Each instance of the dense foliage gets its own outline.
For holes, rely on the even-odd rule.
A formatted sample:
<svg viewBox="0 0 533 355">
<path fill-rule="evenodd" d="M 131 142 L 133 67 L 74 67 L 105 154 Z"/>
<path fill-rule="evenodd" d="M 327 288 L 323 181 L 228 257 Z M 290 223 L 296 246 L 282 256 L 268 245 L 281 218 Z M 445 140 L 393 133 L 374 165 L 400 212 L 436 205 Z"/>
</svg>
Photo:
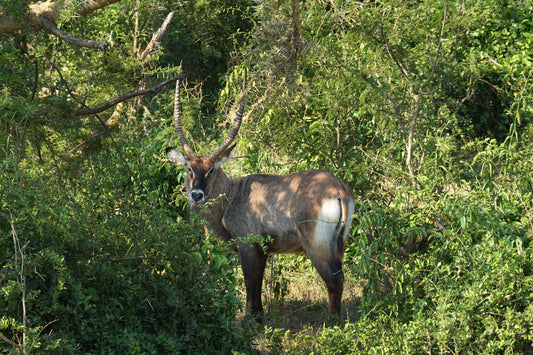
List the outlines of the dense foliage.
<svg viewBox="0 0 533 355">
<path fill-rule="evenodd" d="M 51 169 L 17 168 L 16 162 L 6 160 L 0 188 L 2 196 L 2 228 L 6 236 L 1 241 L 2 272 L 1 329 L 19 336 L 25 332 L 27 348 L 35 352 L 57 352 L 138 353 L 173 353 L 193 349 L 209 352 L 231 349 L 238 343 L 238 335 L 233 333 L 230 323 L 239 307 L 230 264 L 220 248 L 205 239 L 205 235 L 191 223 L 175 216 L 178 209 L 170 205 L 173 180 L 171 169 L 154 158 L 161 145 L 131 136 L 120 139 L 120 145 L 130 147 L 119 156 L 112 148 L 80 153 L 77 160 Z M 215 342 L 224 336 L 226 343 Z M 128 169 L 135 171 L 135 177 L 129 174 Z"/>
<path fill-rule="evenodd" d="M 533 245 L 533 77 L 533 5 L 530 0 L 382 2 L 327 1 L 213 0 L 191 2 L 124 0 L 83 17 L 74 16 L 73 2 L 56 1 L 67 5 L 56 25 L 72 35 L 111 43 L 110 51 L 75 47 L 32 27 L 0 37 L 0 266 L 0 352 L 56 353 L 246 353 L 264 350 L 273 353 L 524 353 L 533 351 Z M 236 261 L 219 242 L 204 234 L 199 221 L 189 213 L 180 187 L 185 176 L 164 161 L 164 148 L 177 142 L 172 125 L 172 91 L 170 85 L 92 116 L 82 110 L 97 107 L 121 95 L 150 87 L 185 70 L 189 78 L 184 95 L 184 120 L 191 142 L 203 152 L 214 146 L 225 133 L 233 100 L 247 74 L 249 115 L 241 128 L 237 150 L 246 156 L 232 173 L 288 172 L 312 168 L 327 168 L 346 181 L 355 192 L 357 203 L 344 269 L 364 284 L 358 318 L 294 332 L 273 326 L 260 330 L 235 327 L 235 318 L 242 305 L 239 299 Z M 155 51 L 143 60 L 141 53 L 170 11 L 176 14 Z M 5 9 L 22 20 L 29 1 L 7 1 Z M 254 332 L 263 332 L 268 344 L 261 349 L 253 347 Z M 283 258 L 278 268 L 298 268 Z"/>
</svg>

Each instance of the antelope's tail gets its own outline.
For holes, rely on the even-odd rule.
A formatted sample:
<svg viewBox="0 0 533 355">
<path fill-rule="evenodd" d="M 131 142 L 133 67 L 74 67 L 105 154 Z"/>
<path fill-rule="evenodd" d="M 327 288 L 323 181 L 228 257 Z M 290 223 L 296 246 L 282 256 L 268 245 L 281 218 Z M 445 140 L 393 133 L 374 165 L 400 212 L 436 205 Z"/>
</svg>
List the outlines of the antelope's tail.
<svg viewBox="0 0 533 355">
<path fill-rule="evenodd" d="M 341 213 L 338 224 L 336 229 L 337 239 L 337 253 L 340 260 L 343 260 L 346 239 L 351 227 L 352 220 L 352 216 L 354 212 L 354 199 L 350 196 L 346 196 L 343 198 L 339 195 L 338 201 Z"/>
</svg>

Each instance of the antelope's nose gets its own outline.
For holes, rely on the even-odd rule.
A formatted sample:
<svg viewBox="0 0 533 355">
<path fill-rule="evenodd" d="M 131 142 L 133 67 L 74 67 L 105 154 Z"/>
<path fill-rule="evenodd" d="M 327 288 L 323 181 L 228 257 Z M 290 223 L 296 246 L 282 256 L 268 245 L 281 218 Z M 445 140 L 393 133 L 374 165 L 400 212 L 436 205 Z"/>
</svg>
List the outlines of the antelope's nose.
<svg viewBox="0 0 533 355">
<path fill-rule="evenodd" d="M 192 191 L 191 192 L 191 200 L 196 203 L 204 202 L 203 201 L 205 196 L 203 191 L 201 190 L 194 190 Z"/>
</svg>

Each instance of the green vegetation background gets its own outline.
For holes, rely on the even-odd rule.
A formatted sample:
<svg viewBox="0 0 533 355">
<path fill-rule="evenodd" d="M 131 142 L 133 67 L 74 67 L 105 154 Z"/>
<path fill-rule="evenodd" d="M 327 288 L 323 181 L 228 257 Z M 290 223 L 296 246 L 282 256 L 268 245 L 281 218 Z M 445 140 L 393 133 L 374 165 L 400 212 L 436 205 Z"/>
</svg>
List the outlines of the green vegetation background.
<svg viewBox="0 0 533 355">
<path fill-rule="evenodd" d="M 0 329 L 0 353 L 16 353 L 13 343 L 23 344 L 26 353 L 245 353 L 265 351 L 272 353 L 524 353 L 533 352 L 533 287 L 532 258 L 533 210 L 533 3 L 529 0 L 372 1 L 326 0 L 291 1 L 213 0 L 182 2 L 158 0 L 125 0 L 79 18 L 67 7 L 57 24 L 71 35 L 112 43 L 110 51 L 79 48 L 31 28 L 0 36 Z M 97 107 L 121 95 L 152 86 L 185 70 L 189 78 L 183 95 L 184 119 L 189 138 L 200 154 L 220 144 L 231 122 L 231 104 L 239 93 L 246 68 L 250 90 L 247 103 L 249 114 L 241 129 L 237 151 L 246 157 L 231 165 L 232 176 L 258 172 L 289 172 L 312 168 L 328 168 L 352 187 L 357 198 L 353 230 L 348 241 L 344 272 L 357 276 L 364 286 L 357 319 L 333 320 L 319 330 L 296 333 L 273 327 L 247 330 L 235 328 L 235 317 L 243 307 L 238 294 L 237 261 L 216 239 L 205 236 L 200 222 L 190 215 L 181 189 L 184 173 L 165 162 L 164 148 L 179 145 L 172 124 L 173 84 L 95 115 L 79 114 L 80 109 Z M 157 51 L 141 62 L 140 53 L 171 10 L 176 13 Z M 29 1 L 7 0 L 1 6 L 22 19 Z M 259 351 L 252 340 L 261 331 L 268 343 Z"/>
</svg>

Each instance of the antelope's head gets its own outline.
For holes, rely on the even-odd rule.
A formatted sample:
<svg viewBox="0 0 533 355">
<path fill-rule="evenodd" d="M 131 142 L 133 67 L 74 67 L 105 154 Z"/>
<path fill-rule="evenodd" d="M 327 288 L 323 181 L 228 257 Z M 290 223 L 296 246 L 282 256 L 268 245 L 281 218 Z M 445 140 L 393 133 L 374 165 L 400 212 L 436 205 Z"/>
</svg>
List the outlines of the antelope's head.
<svg viewBox="0 0 533 355">
<path fill-rule="evenodd" d="M 186 138 L 182 127 L 181 118 L 180 80 L 177 80 L 176 87 L 174 105 L 174 119 L 175 127 L 179 140 L 183 147 L 184 153 L 172 148 L 166 148 L 167 157 L 173 164 L 186 167 L 189 171 L 186 180 L 186 188 L 190 204 L 201 204 L 212 198 L 218 196 L 211 196 L 211 192 L 216 189 L 213 188 L 222 173 L 219 166 L 228 160 L 235 145 L 231 145 L 235 138 L 241 125 L 244 108 L 244 100 L 242 100 L 236 115 L 233 127 L 228 136 L 220 146 L 208 156 L 196 156 L 189 144 Z"/>
</svg>

